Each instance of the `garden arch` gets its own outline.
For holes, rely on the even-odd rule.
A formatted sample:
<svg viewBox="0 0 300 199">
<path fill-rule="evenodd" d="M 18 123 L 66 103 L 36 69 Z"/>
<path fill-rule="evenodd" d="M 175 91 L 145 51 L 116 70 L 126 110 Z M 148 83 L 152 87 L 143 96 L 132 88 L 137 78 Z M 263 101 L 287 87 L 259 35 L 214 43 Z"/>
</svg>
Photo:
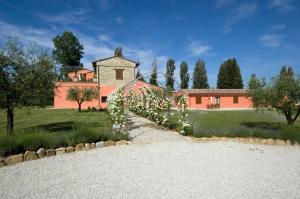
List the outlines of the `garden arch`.
<svg viewBox="0 0 300 199">
<path fill-rule="evenodd" d="M 164 82 L 160 80 L 167 77 L 168 74 L 157 72 L 157 80 L 158 86 L 155 86 L 140 80 L 142 78 L 151 79 L 151 73 L 146 74 L 127 83 L 110 94 L 107 101 L 108 103 L 108 111 L 114 124 L 115 131 L 128 131 L 128 127 L 127 123 L 128 119 L 128 110 L 135 113 L 166 127 L 171 127 L 171 125 L 175 125 L 180 132 L 185 135 L 191 134 L 192 128 L 189 123 L 188 114 L 186 114 L 187 103 L 186 102 L 186 93 L 181 89 L 177 81 L 172 77 L 174 81 L 174 85 L 179 89 L 174 91 L 164 86 Z M 175 112 L 176 123 L 172 123 L 172 118 Z"/>
</svg>

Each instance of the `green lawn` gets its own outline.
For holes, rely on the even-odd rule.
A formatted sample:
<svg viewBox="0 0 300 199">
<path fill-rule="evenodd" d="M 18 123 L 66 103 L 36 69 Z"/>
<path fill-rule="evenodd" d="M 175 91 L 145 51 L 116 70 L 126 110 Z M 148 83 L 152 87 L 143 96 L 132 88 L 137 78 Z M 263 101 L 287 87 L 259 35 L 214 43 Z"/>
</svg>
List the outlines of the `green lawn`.
<svg viewBox="0 0 300 199">
<path fill-rule="evenodd" d="M 74 110 L 60 110 L 36 108 L 26 109 L 15 109 L 15 131 L 13 136 L 6 136 L 6 112 L 2 108 L 0 111 L 0 154 L 5 156 L 6 155 L 22 152 L 25 150 L 35 150 L 40 147 L 50 148 L 54 148 L 62 146 L 73 146 L 78 143 L 93 142 L 104 140 L 112 140 L 127 139 L 127 135 L 121 135 L 120 137 L 116 137 L 112 132 L 112 125 L 108 113 L 104 112 L 85 111 L 81 112 Z"/>
<path fill-rule="evenodd" d="M 247 137 L 251 136 L 258 137 L 280 139 L 288 139 L 292 141 L 296 141 L 300 143 L 300 119 L 298 118 L 293 127 L 287 126 L 284 116 L 276 112 L 264 111 L 266 112 L 254 111 L 189 111 L 189 119 L 193 127 L 193 135 L 197 137 L 203 137 L 220 136 L 237 137 L 235 136 L 243 137 Z"/>
</svg>

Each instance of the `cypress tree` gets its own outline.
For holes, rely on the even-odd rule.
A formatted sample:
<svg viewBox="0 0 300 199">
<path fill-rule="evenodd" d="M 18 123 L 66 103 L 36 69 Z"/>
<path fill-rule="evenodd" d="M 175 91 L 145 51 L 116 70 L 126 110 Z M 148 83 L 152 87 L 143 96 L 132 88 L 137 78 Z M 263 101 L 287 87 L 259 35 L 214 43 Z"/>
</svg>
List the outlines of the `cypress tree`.
<svg viewBox="0 0 300 199">
<path fill-rule="evenodd" d="M 123 58 L 123 56 L 122 47 L 117 47 L 114 52 L 114 56 L 115 56 Z"/>
<path fill-rule="evenodd" d="M 156 86 L 158 85 L 157 80 L 157 63 L 155 58 L 152 64 L 152 72 L 151 74 L 149 83 Z"/>
<path fill-rule="evenodd" d="M 193 77 L 193 88 L 196 89 L 205 89 L 209 88 L 208 80 L 207 76 L 207 72 L 205 66 L 205 62 L 202 60 L 198 60 L 196 63 L 194 70 Z"/>
<path fill-rule="evenodd" d="M 181 89 L 187 89 L 189 84 L 189 79 L 188 66 L 186 62 L 184 61 L 182 61 L 180 65 L 180 75 L 181 83 L 180 85 Z"/>
<path fill-rule="evenodd" d="M 175 65 L 175 61 L 173 59 L 169 59 L 167 62 L 166 67 L 166 87 L 172 90 L 174 90 L 174 77 Z"/>
<path fill-rule="evenodd" d="M 217 84 L 217 88 L 222 89 L 242 89 L 243 87 L 243 82 L 240 71 L 240 68 L 235 58 L 230 58 L 226 60 L 221 64 L 219 71 Z"/>
<path fill-rule="evenodd" d="M 136 75 L 136 79 L 142 81 L 146 82 L 145 81 L 145 79 L 144 78 L 139 71 L 139 68 Z"/>
</svg>

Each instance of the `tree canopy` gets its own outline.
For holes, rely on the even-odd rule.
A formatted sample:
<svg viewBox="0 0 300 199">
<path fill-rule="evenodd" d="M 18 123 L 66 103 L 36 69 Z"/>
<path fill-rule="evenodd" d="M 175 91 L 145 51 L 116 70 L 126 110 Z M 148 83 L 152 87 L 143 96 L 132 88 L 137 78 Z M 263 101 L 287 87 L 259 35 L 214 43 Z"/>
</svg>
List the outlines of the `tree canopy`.
<svg viewBox="0 0 300 199">
<path fill-rule="evenodd" d="M 156 86 L 158 85 L 157 80 L 157 62 L 155 58 L 152 64 L 152 70 L 150 78 L 149 83 Z"/>
<path fill-rule="evenodd" d="M 81 111 L 81 107 L 82 103 L 86 101 L 90 101 L 94 99 L 98 96 L 98 93 L 96 89 L 90 88 L 84 88 L 75 87 L 68 89 L 67 99 L 71 101 L 76 101 L 78 105 L 78 111 Z"/>
<path fill-rule="evenodd" d="M 196 89 L 205 89 L 209 88 L 208 80 L 207 76 L 207 72 L 205 66 L 205 62 L 202 60 L 198 60 L 196 63 L 194 70 L 193 77 L 193 88 Z"/>
<path fill-rule="evenodd" d="M 123 56 L 122 47 L 117 47 L 114 52 L 114 56 L 121 57 L 122 59 Z"/>
<path fill-rule="evenodd" d="M 230 58 L 226 60 L 221 64 L 219 71 L 217 83 L 217 88 L 222 89 L 242 89 L 243 87 L 243 82 L 240 71 L 240 67 L 239 67 L 238 63 L 235 58 Z"/>
<path fill-rule="evenodd" d="M 32 45 L 26 48 L 25 48 L 21 42 L 14 38 L 10 38 L 6 44 L 4 49 L 0 51 L 0 86 L 1 90 L 0 95 L 0 104 L 1 108 L 5 108 L 7 111 L 7 133 L 10 134 L 13 132 L 14 122 L 14 107 L 19 106 L 45 106 L 51 104 L 53 99 L 54 94 L 53 93 L 54 83 L 56 76 L 54 72 L 55 65 L 53 60 L 47 49 L 44 49 L 36 45 Z"/>
<path fill-rule="evenodd" d="M 167 62 L 166 67 L 166 87 L 172 90 L 174 90 L 174 77 L 175 65 L 175 61 L 173 59 L 169 59 Z"/>
<path fill-rule="evenodd" d="M 253 89 L 250 89 L 249 92 L 252 98 L 253 106 L 258 109 L 274 109 L 283 114 L 285 117 L 289 125 L 293 125 L 300 113 L 300 78 L 295 76 L 293 69 L 290 67 L 282 66 L 281 70 L 279 75 L 272 78 L 269 84 L 264 85 L 260 80 L 258 84 L 259 86 Z"/>
<path fill-rule="evenodd" d="M 65 76 L 67 72 L 72 71 L 76 71 L 81 68 L 82 68 L 82 63 L 81 65 L 80 61 L 84 53 L 83 51 L 84 49 L 83 45 L 80 43 L 78 38 L 71 32 L 65 32 L 61 35 L 58 35 L 55 37 L 53 39 L 54 46 L 53 55 L 56 61 L 60 64 L 61 64 L 61 73 Z"/>
<path fill-rule="evenodd" d="M 189 79 L 188 66 L 186 62 L 184 61 L 182 61 L 180 65 L 180 75 L 181 83 L 180 85 L 181 89 L 187 89 L 189 85 Z"/>
</svg>

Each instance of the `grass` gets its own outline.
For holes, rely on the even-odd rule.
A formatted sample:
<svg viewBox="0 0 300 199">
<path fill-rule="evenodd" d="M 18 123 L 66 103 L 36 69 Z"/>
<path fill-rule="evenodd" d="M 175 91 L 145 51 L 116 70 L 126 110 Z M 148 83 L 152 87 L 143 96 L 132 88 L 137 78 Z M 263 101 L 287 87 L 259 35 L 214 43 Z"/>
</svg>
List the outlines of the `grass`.
<svg viewBox="0 0 300 199">
<path fill-rule="evenodd" d="M 14 135 L 10 136 L 6 136 L 6 112 L 2 108 L 0 111 L 0 155 L 5 156 L 12 154 L 15 154 L 23 152 L 27 150 L 36 150 L 41 147 L 48 148 L 54 148 L 68 146 L 73 146 L 79 143 L 88 143 L 100 141 L 128 139 L 127 135 L 123 135 L 116 136 L 112 131 L 112 125 L 110 121 L 109 116 L 106 112 L 86 111 L 78 112 L 75 110 L 59 110 L 49 109 L 34 108 L 30 109 L 15 109 L 15 128 Z"/>
<path fill-rule="evenodd" d="M 300 118 L 295 122 L 294 126 L 288 126 L 284 117 L 280 114 L 276 112 L 267 111 L 263 112 L 257 111 L 189 111 L 189 119 L 193 127 L 193 136 L 198 137 L 210 137 L 214 136 L 221 137 L 252 137 L 269 138 L 287 140 L 300 143 Z M 176 126 L 176 122 L 175 124 L 172 126 Z"/>
</svg>

